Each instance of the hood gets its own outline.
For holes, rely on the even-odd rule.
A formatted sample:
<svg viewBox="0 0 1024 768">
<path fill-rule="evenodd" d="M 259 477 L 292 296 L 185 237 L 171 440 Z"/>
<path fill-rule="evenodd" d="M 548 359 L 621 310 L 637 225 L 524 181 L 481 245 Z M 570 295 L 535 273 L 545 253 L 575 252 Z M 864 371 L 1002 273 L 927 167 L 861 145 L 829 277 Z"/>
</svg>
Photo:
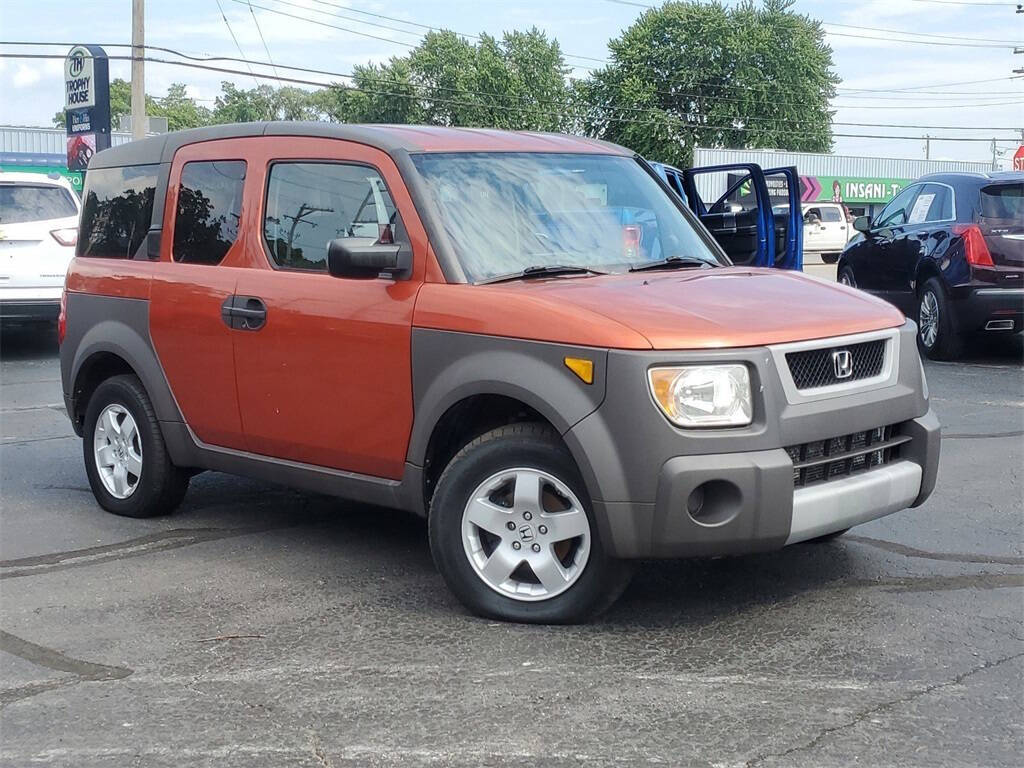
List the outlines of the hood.
<svg viewBox="0 0 1024 768">
<path fill-rule="evenodd" d="M 416 324 L 420 326 L 575 344 L 627 348 L 690 349 L 756 346 L 857 333 L 899 326 L 905 317 L 891 305 L 855 289 L 790 271 L 733 267 L 687 271 L 662 271 L 609 276 L 542 279 L 489 285 L 424 286 L 416 306 Z"/>
</svg>

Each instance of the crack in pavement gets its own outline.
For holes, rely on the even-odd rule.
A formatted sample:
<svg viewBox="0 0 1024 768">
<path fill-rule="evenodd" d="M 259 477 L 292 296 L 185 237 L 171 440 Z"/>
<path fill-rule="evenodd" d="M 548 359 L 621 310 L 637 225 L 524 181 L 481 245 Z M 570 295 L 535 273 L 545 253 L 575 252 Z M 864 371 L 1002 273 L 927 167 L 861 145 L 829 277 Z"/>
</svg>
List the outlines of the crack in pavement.
<svg viewBox="0 0 1024 768">
<path fill-rule="evenodd" d="M 995 438 L 1018 437 L 1024 435 L 1024 430 L 1013 430 L 1013 431 L 994 433 L 958 433 L 942 434 L 942 440 L 959 439 L 984 439 Z"/>
<path fill-rule="evenodd" d="M 869 707 L 858 712 L 847 722 L 824 728 L 809 741 L 776 753 L 766 753 L 753 757 L 744 764 L 745 768 L 751 768 L 771 759 L 784 759 L 796 753 L 808 751 L 820 745 L 829 736 L 857 725 L 873 715 L 888 711 L 896 707 L 945 688 L 957 685 L 976 673 L 990 669 L 1024 656 L 1024 651 L 993 661 L 987 661 L 949 680 L 929 685 L 896 698 Z"/>
<path fill-rule="evenodd" d="M 984 573 L 980 574 L 961 574 L 949 576 L 901 577 L 873 579 L 854 579 L 837 583 L 838 588 L 884 588 L 888 591 L 897 593 L 954 591 L 964 589 L 992 589 L 1024 587 L 1024 573 Z"/>
<path fill-rule="evenodd" d="M 853 535 L 847 535 L 844 540 L 860 543 L 909 557 L 954 562 L 984 564 L 1024 565 L 1024 557 L 958 553 L 941 553 L 918 549 L 891 541 Z"/>
<path fill-rule="evenodd" d="M 21 577 L 118 560 L 192 545 L 209 541 L 247 535 L 276 529 L 282 526 L 259 527 L 230 529 L 214 528 L 175 529 L 113 544 L 9 560 L 0 561 L 0 580 Z"/>
<path fill-rule="evenodd" d="M 73 658 L 59 651 L 34 643 L 0 629 L 0 650 L 47 669 L 65 673 L 71 676 L 0 691 L 0 709 L 13 702 L 57 688 L 88 681 L 107 681 L 123 679 L 133 674 L 131 669 L 96 663 Z"/>
</svg>

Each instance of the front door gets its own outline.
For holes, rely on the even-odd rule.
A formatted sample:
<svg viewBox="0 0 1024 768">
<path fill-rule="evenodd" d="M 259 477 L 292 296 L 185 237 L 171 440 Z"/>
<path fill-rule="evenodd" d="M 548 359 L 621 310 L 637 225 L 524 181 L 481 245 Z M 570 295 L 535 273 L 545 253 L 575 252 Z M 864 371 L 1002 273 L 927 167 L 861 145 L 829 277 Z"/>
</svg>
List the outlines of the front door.
<svg viewBox="0 0 1024 768">
<path fill-rule="evenodd" d="M 251 228 L 261 236 L 252 238 L 249 255 L 253 268 L 242 273 L 235 288 L 235 305 L 256 311 L 253 327 L 234 330 L 234 350 L 241 415 L 249 452 L 283 459 L 391 479 L 401 478 L 412 421 L 411 328 L 414 301 L 424 272 L 426 238 L 395 165 L 384 153 L 358 144 L 333 140 L 274 137 L 262 140 L 263 205 Z M 410 278 L 335 279 L 325 271 L 329 241 L 347 237 L 365 244 L 408 238 L 413 245 L 414 267 Z"/>
<path fill-rule="evenodd" d="M 775 228 L 771 201 L 764 174 L 757 164 L 737 164 L 686 169 L 682 174 L 688 204 L 733 262 L 738 265 L 769 267 L 775 263 Z"/>
<path fill-rule="evenodd" d="M 901 191 L 882 211 L 872 224 L 870 235 L 872 246 L 868 253 L 864 278 L 858 275 L 858 286 L 874 292 L 898 304 L 902 302 L 900 292 L 903 281 L 901 277 L 907 256 L 908 240 L 908 222 L 913 211 L 914 203 L 922 186 L 914 184 Z"/>
</svg>

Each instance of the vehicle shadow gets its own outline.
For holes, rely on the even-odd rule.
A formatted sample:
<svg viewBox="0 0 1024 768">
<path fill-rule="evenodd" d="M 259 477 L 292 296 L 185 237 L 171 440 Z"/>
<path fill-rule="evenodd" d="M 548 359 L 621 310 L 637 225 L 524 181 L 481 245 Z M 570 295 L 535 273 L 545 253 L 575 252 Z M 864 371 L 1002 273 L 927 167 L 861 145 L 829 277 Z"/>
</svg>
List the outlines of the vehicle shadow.
<svg viewBox="0 0 1024 768">
<path fill-rule="evenodd" d="M 1010 334 L 981 334 L 969 337 L 965 340 L 963 356 L 957 361 L 952 361 L 953 365 L 959 362 L 977 364 L 1024 364 L 1024 334 L 1020 333 Z"/>
<path fill-rule="evenodd" d="M 0 358 L 4 361 L 35 361 L 55 358 L 59 352 L 56 325 L 48 322 L 48 324 L 16 325 L 0 324 Z"/>
<path fill-rule="evenodd" d="M 236 521 L 236 513 L 246 512 L 246 527 L 252 526 L 254 536 L 270 537 L 274 549 L 316 558 L 327 551 L 336 565 L 339 584 L 369 573 L 386 577 L 375 588 L 388 593 L 393 604 L 405 603 L 407 612 L 469 615 L 445 588 L 430 556 L 425 520 L 401 511 L 356 504 L 261 483 L 212 474 L 200 476 L 177 518 L 178 524 L 223 526 Z M 641 628 L 696 626 L 760 611 L 825 587 L 882 576 L 877 569 L 877 559 L 840 539 L 829 543 L 796 545 L 779 551 L 732 557 L 636 562 L 633 581 L 611 610 L 596 620 L 594 626 Z M 287 540 L 287 548 L 279 550 L 277 539 Z"/>
</svg>

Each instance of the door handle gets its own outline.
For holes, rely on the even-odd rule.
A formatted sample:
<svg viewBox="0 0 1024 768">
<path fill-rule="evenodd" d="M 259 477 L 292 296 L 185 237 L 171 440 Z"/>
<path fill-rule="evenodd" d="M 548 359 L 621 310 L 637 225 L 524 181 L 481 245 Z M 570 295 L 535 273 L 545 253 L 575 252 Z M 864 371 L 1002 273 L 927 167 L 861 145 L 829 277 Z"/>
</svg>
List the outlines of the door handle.
<svg viewBox="0 0 1024 768">
<path fill-rule="evenodd" d="M 222 318 L 226 325 L 235 330 L 248 330 L 253 331 L 261 329 L 266 322 L 267 312 L 266 305 L 259 297 L 233 295 L 227 298 L 222 305 Z"/>
</svg>

